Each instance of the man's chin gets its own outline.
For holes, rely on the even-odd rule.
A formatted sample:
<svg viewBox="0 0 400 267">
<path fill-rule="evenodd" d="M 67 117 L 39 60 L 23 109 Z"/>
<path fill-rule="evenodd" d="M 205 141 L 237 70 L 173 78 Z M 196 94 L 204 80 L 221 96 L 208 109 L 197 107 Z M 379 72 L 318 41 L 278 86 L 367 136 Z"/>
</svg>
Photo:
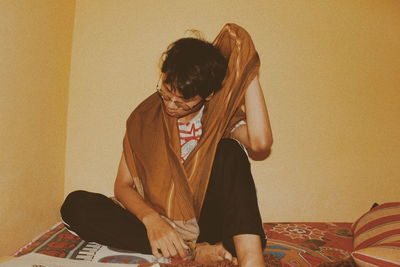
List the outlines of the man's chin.
<svg viewBox="0 0 400 267">
<path fill-rule="evenodd" d="M 166 114 L 171 117 L 178 118 L 178 119 L 182 117 L 184 117 L 180 114 L 176 113 L 171 113 L 167 111 L 166 110 Z"/>
</svg>

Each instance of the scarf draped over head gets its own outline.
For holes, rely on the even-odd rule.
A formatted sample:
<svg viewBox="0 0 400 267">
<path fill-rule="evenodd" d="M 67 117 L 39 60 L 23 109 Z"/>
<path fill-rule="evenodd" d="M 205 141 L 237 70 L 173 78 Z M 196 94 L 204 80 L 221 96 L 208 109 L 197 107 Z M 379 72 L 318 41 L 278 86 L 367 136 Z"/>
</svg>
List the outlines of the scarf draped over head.
<svg viewBox="0 0 400 267">
<path fill-rule="evenodd" d="M 164 103 L 156 92 L 142 102 L 132 113 L 127 121 L 127 127 L 123 144 L 124 154 L 128 168 L 131 173 L 137 173 L 137 177 L 133 177 L 135 188 L 150 206 L 177 228 L 185 240 L 196 239 L 199 233 L 197 223 L 204 199 L 218 142 L 222 138 L 228 136 L 232 128 L 241 120 L 245 119 L 245 114 L 242 108 L 246 90 L 251 81 L 258 75 L 260 61 L 250 36 L 243 28 L 234 24 L 226 24 L 215 39 L 213 45 L 218 47 L 228 62 L 228 70 L 221 89 L 205 104 L 204 114 L 202 118 L 202 128 L 203 132 L 198 144 L 183 164 L 180 155 L 180 145 L 177 119 L 166 114 Z"/>
</svg>

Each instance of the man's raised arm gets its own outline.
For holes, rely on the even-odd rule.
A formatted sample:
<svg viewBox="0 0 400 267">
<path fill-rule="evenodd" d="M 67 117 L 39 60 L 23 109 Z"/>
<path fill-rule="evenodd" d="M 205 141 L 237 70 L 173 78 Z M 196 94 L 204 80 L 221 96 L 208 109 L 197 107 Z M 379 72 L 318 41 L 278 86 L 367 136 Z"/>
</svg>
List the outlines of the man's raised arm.
<svg viewBox="0 0 400 267">
<path fill-rule="evenodd" d="M 267 109 L 262 90 L 257 76 L 250 84 L 247 89 L 245 96 L 246 122 L 247 123 L 238 127 L 232 132 L 231 137 L 232 137 L 238 140 L 248 149 L 250 157 L 257 160 L 257 159 L 264 158 L 268 155 L 273 142 L 271 127 Z"/>
</svg>

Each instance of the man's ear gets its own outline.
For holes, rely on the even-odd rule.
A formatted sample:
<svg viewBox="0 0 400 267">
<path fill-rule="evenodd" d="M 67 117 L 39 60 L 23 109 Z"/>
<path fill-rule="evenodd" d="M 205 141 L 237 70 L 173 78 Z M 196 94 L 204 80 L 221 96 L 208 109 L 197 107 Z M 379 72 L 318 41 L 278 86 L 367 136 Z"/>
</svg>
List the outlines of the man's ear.
<svg viewBox="0 0 400 267">
<path fill-rule="evenodd" d="M 214 93 L 213 91 L 209 96 L 205 98 L 205 101 L 208 101 L 213 97 Z"/>
</svg>

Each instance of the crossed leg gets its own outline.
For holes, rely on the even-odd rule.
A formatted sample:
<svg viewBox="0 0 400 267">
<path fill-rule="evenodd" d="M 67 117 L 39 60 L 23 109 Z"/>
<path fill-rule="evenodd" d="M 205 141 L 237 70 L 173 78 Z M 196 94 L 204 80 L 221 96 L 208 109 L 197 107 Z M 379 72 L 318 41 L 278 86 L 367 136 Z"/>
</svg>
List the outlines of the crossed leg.
<svg viewBox="0 0 400 267">
<path fill-rule="evenodd" d="M 198 242 L 207 242 L 211 244 L 219 244 L 233 256 L 237 256 L 240 266 L 264 266 L 264 262 L 262 251 L 265 246 L 266 242 L 257 200 L 255 185 L 252 176 L 249 161 L 244 151 L 236 141 L 231 139 L 222 139 L 218 145 L 208 186 L 205 199 L 199 221 L 200 231 Z"/>
<path fill-rule="evenodd" d="M 199 220 L 200 234 L 198 242 L 208 242 L 213 246 L 205 255 L 211 253 L 224 256 L 234 255 L 238 257 L 240 266 L 263 266 L 262 250 L 265 245 L 265 235 L 263 229 L 257 201 L 256 191 L 250 168 L 250 164 L 244 151 L 236 141 L 231 139 L 222 139 L 218 145 L 204 202 Z M 61 208 L 61 214 L 64 221 L 70 229 L 86 240 L 118 248 L 133 250 L 144 253 L 151 253 L 151 249 L 148 241 L 145 227 L 135 216 L 116 204 L 108 198 L 100 194 L 81 191 L 75 191 L 68 196 Z"/>
</svg>

